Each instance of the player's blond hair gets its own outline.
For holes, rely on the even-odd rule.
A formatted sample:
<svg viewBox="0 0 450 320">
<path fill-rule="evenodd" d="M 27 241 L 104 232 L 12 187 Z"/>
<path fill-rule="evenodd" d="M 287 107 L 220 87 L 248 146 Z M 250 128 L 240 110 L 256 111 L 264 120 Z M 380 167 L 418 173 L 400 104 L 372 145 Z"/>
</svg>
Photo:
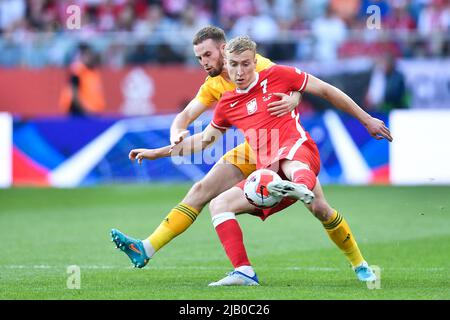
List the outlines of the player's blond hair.
<svg viewBox="0 0 450 320">
<path fill-rule="evenodd" d="M 227 42 L 225 49 L 226 52 L 231 53 L 235 53 L 240 54 L 248 50 L 252 51 L 255 55 L 256 53 L 256 48 L 257 46 L 255 42 L 251 40 L 252 39 L 248 36 L 239 36 L 234 38 Z"/>
</svg>

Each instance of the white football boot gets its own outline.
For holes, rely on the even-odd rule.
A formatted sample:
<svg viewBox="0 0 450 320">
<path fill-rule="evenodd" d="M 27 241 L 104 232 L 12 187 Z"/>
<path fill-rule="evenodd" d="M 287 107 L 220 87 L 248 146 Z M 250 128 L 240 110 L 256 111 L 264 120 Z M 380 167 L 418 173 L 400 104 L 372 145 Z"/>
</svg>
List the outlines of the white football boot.
<svg viewBox="0 0 450 320">
<path fill-rule="evenodd" d="M 248 276 L 241 272 L 236 270 L 227 274 L 227 276 L 216 282 L 212 282 L 207 286 L 259 286 L 259 281 L 256 275 L 256 274 L 252 277 Z"/>
<path fill-rule="evenodd" d="M 267 186 L 268 192 L 275 196 L 280 196 L 294 198 L 302 201 L 307 204 L 310 204 L 314 199 L 314 193 L 310 190 L 303 184 L 299 184 L 286 180 L 275 182 L 270 182 Z"/>
</svg>

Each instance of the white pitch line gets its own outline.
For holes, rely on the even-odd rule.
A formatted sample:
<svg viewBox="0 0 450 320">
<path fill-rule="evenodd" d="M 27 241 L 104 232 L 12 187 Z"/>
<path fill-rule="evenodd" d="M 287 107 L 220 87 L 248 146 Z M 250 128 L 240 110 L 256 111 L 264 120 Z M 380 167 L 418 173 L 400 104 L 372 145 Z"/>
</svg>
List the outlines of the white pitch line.
<svg viewBox="0 0 450 320">
<path fill-rule="evenodd" d="M 271 270 L 294 271 L 319 271 L 332 272 L 346 270 L 346 268 L 320 267 L 303 267 L 299 266 L 281 267 L 272 267 L 262 266 L 256 268 L 262 270 Z M 146 270 L 171 270 L 175 269 L 216 270 L 224 269 L 224 267 L 188 266 L 151 266 L 146 268 Z M 42 265 L 0 265 L 0 268 L 5 269 L 63 269 L 68 267 L 69 265 L 60 266 Z M 380 267 L 384 271 L 448 271 L 450 268 L 438 267 L 420 268 L 408 267 L 386 268 Z M 107 265 L 79 265 L 80 269 L 96 270 L 97 269 L 134 269 L 132 266 L 126 267 Z"/>
</svg>

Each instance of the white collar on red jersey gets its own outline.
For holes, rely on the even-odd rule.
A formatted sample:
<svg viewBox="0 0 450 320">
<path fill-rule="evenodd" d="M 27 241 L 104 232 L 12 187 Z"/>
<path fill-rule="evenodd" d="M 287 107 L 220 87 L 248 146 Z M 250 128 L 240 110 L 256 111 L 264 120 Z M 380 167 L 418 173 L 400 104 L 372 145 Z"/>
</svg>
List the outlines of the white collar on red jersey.
<svg viewBox="0 0 450 320">
<path fill-rule="evenodd" d="M 236 88 L 236 92 L 239 93 L 244 94 L 242 93 L 247 93 L 258 83 L 259 79 L 259 74 L 258 72 L 254 72 L 256 73 L 256 78 L 246 89 L 242 89 Z"/>
</svg>

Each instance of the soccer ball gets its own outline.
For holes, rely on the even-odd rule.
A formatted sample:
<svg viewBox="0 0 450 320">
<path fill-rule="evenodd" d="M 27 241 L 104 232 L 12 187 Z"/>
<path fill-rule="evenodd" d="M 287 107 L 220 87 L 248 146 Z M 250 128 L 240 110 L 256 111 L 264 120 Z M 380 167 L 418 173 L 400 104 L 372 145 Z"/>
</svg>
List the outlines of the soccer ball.
<svg viewBox="0 0 450 320">
<path fill-rule="evenodd" d="M 244 192 L 247 199 L 251 204 L 259 208 L 270 208 L 278 204 L 282 200 L 282 196 L 277 196 L 271 195 L 268 191 L 267 186 L 270 182 L 275 181 L 280 181 L 282 180 L 280 176 L 272 170 L 265 169 L 261 169 L 252 173 L 246 180 L 244 187 Z"/>
</svg>

